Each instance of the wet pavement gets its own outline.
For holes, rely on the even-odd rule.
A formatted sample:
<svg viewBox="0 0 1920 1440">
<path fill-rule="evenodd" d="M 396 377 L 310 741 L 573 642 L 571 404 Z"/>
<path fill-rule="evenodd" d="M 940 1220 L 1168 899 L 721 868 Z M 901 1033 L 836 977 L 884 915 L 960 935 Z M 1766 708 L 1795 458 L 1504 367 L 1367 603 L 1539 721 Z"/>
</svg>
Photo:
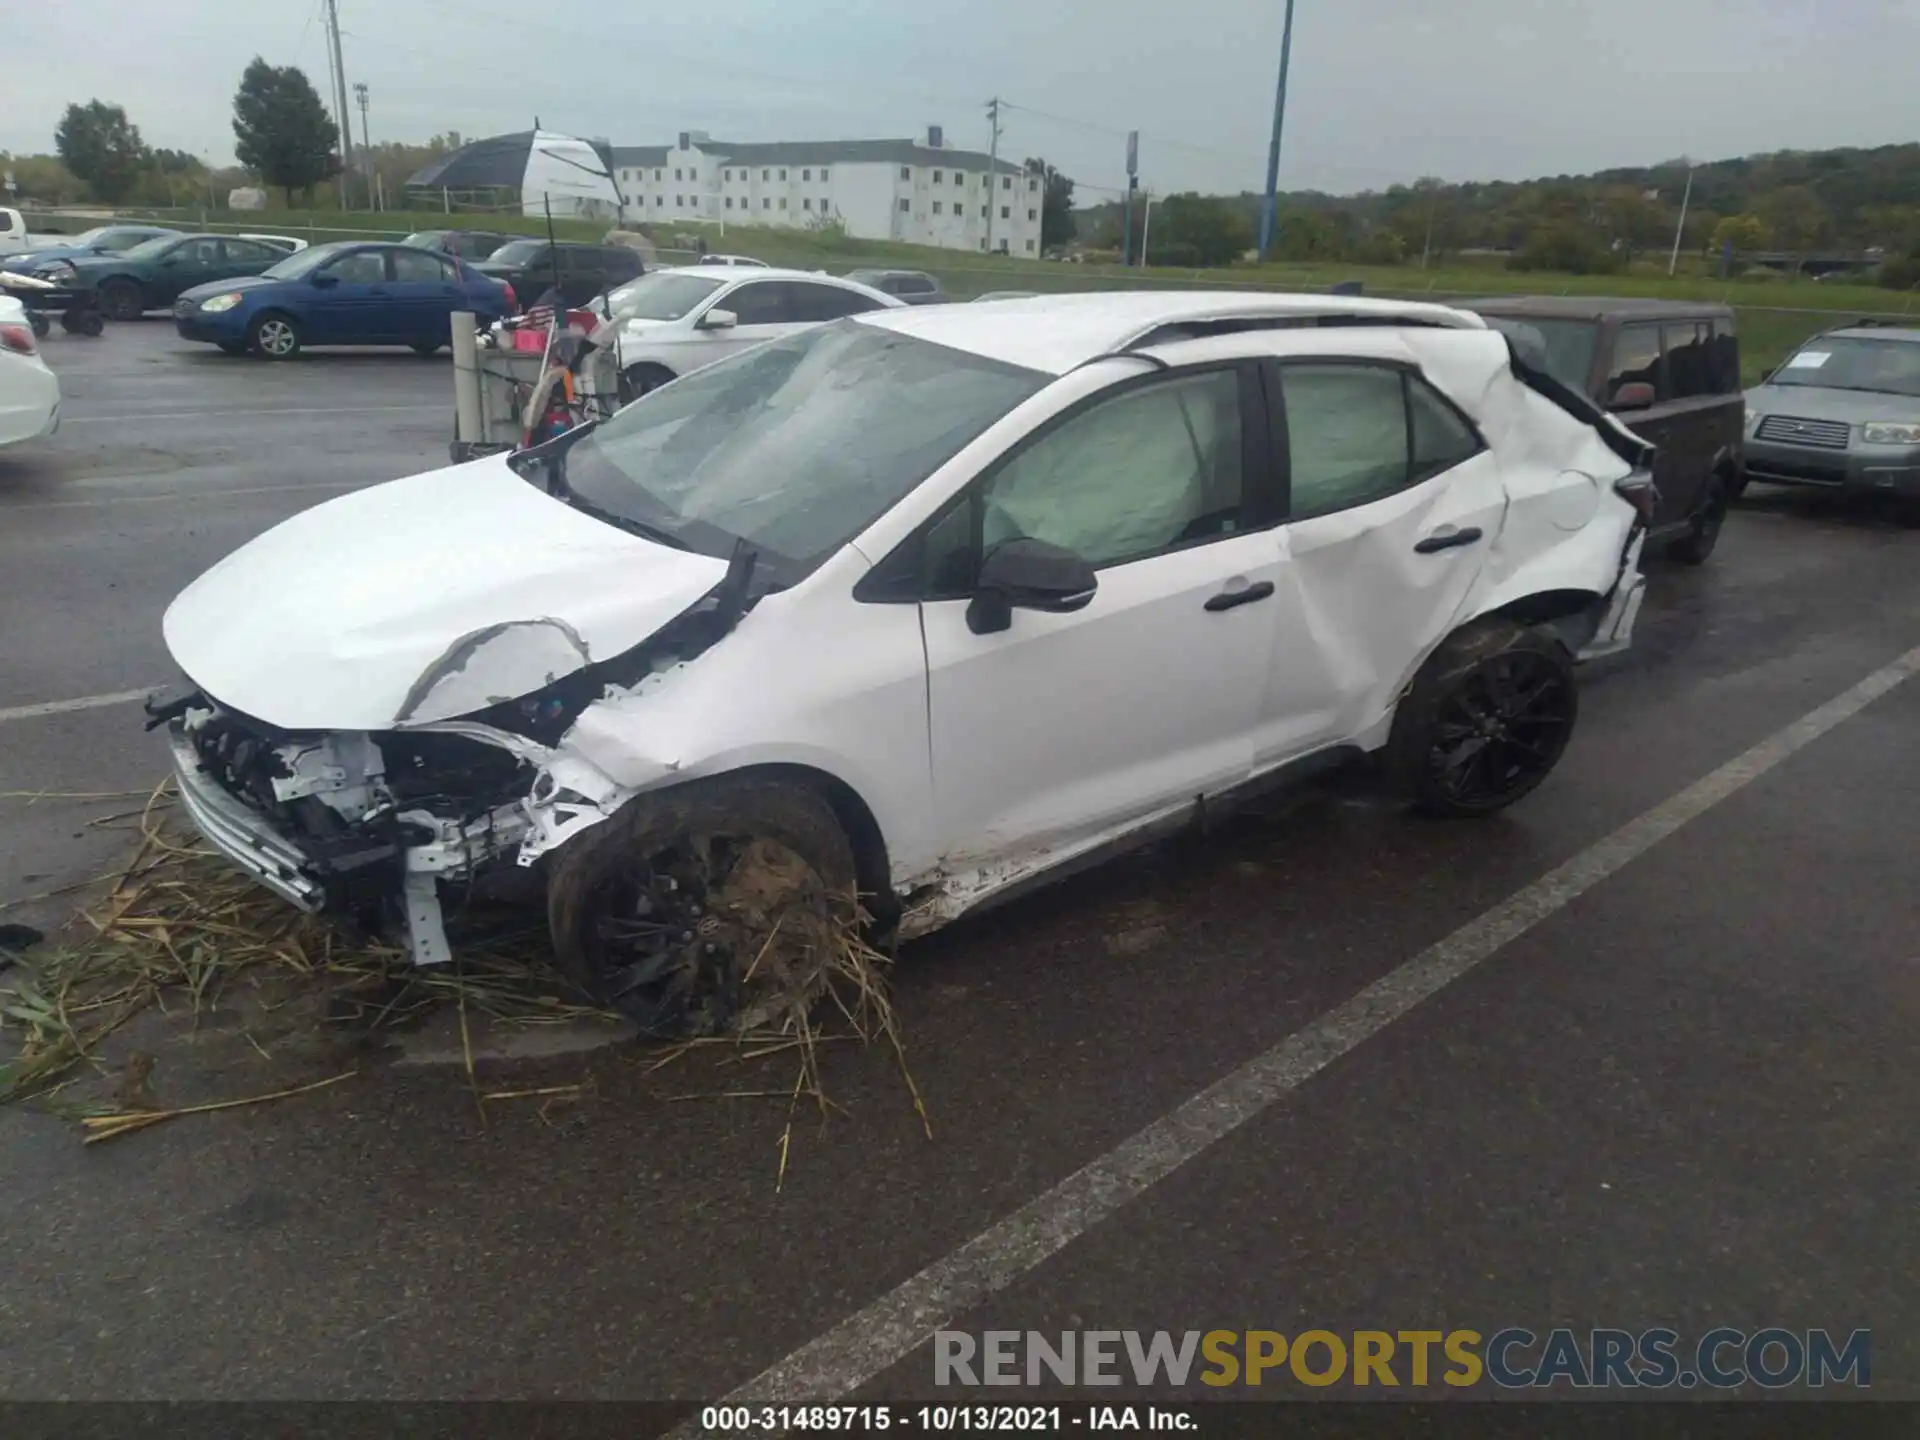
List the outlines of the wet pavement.
<svg viewBox="0 0 1920 1440">
<path fill-rule="evenodd" d="M 0 1166 L 11 1200 L 0 1280 L 0 1393 L 17 1398 L 718 1398 L 858 1312 L 1184 1102 L 1625 825 L 1920 645 L 1920 535 L 1815 497 L 1755 495 L 1701 570 L 1656 566 L 1635 651 L 1586 673 L 1580 729 L 1556 774 L 1514 812 L 1476 824 L 1418 822 L 1346 780 L 1092 873 L 906 949 L 896 988 L 908 1059 L 933 1121 L 925 1136 L 888 1057 L 841 1049 L 825 1062 L 836 1116 L 803 1115 L 777 1191 L 780 1101 L 677 1098 L 727 1081 L 712 1064 L 646 1073 L 624 1043 L 481 1061 L 482 1085 L 502 1090 L 591 1081 L 591 1099 L 542 1114 L 536 1100 L 477 1105 L 444 1030 L 353 1059 L 355 1079 L 275 1106 L 179 1120 L 86 1150 L 67 1121 L 23 1109 L 0 1110 Z M 1920 901 L 1910 880 L 1920 768 L 1920 684 L 1909 680 L 1786 756 L 1041 1261 L 953 1319 L 957 1329 L 1551 1329 L 1872 1328 L 1874 1395 L 1920 1398 L 1920 1151 L 1912 1137 L 1920 1050 Z M 0 710 L 111 696 L 168 678 L 158 616 L 170 595 L 220 554 L 305 504 L 439 462 L 450 421 L 448 365 L 407 356 L 328 355 L 277 368 L 218 356 L 150 323 L 47 345 L 69 397 L 59 437 L 0 455 L 0 564 L 8 578 L 9 623 L 0 629 Z M 0 791 L 132 791 L 161 768 L 133 704 L 0 719 Z M 113 802 L 0 800 L 0 902 L 111 869 L 125 842 L 85 823 Z M 920 1345 L 859 1392 L 894 1398 L 932 1395 L 932 1360 Z M 205 1081 L 183 1041 L 153 1075 L 162 1098 Z M 59 914 L 45 901 L 0 913 L 40 924 Z"/>
</svg>

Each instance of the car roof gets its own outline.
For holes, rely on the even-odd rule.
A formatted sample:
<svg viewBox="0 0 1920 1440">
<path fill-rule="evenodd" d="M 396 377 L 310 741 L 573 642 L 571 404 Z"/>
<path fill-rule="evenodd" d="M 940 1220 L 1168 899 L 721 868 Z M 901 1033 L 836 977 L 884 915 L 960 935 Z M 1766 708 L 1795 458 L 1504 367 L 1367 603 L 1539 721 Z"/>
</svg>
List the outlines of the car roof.
<svg viewBox="0 0 1920 1440">
<path fill-rule="evenodd" d="M 1527 317 L 1599 320 L 1612 316 L 1632 318 L 1732 317 L 1731 307 L 1719 303 L 1647 298 L 1567 295 L 1563 296 L 1493 296 L 1462 299 L 1456 302 L 1461 309 L 1504 317 Z"/>
<path fill-rule="evenodd" d="M 720 263 L 705 263 L 662 268 L 648 273 L 673 273 L 692 274 L 722 282 L 735 281 L 764 281 L 770 279 L 794 280 L 829 283 L 844 288 L 865 288 L 857 281 L 820 272 L 768 266 L 739 266 Z"/>
<path fill-rule="evenodd" d="M 1488 328 L 1479 317 L 1457 309 L 1428 303 L 1291 293 L 1120 291 L 1041 295 L 1007 305 L 964 305 L 892 309 L 856 316 L 859 323 L 881 325 L 915 337 L 1034 370 L 1060 374 L 1101 356 L 1120 352 L 1161 330 L 1187 324 L 1221 326 L 1244 320 L 1252 326 L 1285 322 L 1351 321 L 1480 330 Z"/>
<path fill-rule="evenodd" d="M 1822 332 L 1803 343 L 1810 344 L 1815 340 L 1826 340 L 1835 338 L 1888 340 L 1906 343 L 1920 343 L 1920 327 L 1908 327 L 1872 324 L 1854 324 Z"/>
</svg>

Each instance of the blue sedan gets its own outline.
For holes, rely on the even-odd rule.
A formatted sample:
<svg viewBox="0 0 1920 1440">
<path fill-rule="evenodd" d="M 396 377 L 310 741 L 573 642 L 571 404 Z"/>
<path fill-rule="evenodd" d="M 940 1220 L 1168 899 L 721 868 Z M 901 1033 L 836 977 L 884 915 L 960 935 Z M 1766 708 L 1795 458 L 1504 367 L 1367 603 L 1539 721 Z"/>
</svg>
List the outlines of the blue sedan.
<svg viewBox="0 0 1920 1440">
<path fill-rule="evenodd" d="M 231 354 L 251 353 L 271 360 L 291 359 L 308 345 L 403 345 L 429 355 L 450 341 L 450 314 L 456 310 L 472 311 L 483 325 L 510 313 L 505 288 L 446 255 L 400 244 L 341 242 L 311 247 L 278 263 L 257 276 L 211 282 L 185 291 L 173 307 L 177 332 L 187 339 L 212 343 Z"/>
</svg>

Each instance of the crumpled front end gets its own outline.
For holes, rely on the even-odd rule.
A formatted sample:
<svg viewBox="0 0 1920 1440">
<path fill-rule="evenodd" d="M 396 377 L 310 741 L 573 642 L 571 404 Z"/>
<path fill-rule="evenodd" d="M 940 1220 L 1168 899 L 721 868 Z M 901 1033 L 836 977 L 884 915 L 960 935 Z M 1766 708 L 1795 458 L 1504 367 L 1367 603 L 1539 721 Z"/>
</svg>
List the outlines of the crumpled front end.
<svg viewBox="0 0 1920 1440">
<path fill-rule="evenodd" d="M 534 827 L 525 807 L 535 770 L 525 757 L 468 735 L 422 732 L 284 732 L 240 714 L 197 692 L 154 710 L 155 719 L 166 724 L 182 804 L 208 842 L 237 866 L 302 910 L 391 918 L 397 900 L 412 958 L 423 966 L 450 959 L 442 915 L 440 881 L 470 881 L 513 852 Z"/>
</svg>

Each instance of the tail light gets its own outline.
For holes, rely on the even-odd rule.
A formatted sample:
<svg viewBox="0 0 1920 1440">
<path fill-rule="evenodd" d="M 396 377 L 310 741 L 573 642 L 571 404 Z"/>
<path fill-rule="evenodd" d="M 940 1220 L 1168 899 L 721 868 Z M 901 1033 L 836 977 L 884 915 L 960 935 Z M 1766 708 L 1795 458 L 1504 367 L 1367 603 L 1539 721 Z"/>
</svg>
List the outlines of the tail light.
<svg viewBox="0 0 1920 1440">
<path fill-rule="evenodd" d="M 31 356 L 37 354 L 37 343 L 31 328 L 25 325 L 0 324 L 0 349 L 24 355 Z"/>
<path fill-rule="evenodd" d="M 1615 482 L 1614 491 L 1635 508 L 1642 524 L 1651 525 L 1655 511 L 1658 495 L 1651 472 L 1646 470 L 1637 469 L 1628 476 Z"/>
</svg>

